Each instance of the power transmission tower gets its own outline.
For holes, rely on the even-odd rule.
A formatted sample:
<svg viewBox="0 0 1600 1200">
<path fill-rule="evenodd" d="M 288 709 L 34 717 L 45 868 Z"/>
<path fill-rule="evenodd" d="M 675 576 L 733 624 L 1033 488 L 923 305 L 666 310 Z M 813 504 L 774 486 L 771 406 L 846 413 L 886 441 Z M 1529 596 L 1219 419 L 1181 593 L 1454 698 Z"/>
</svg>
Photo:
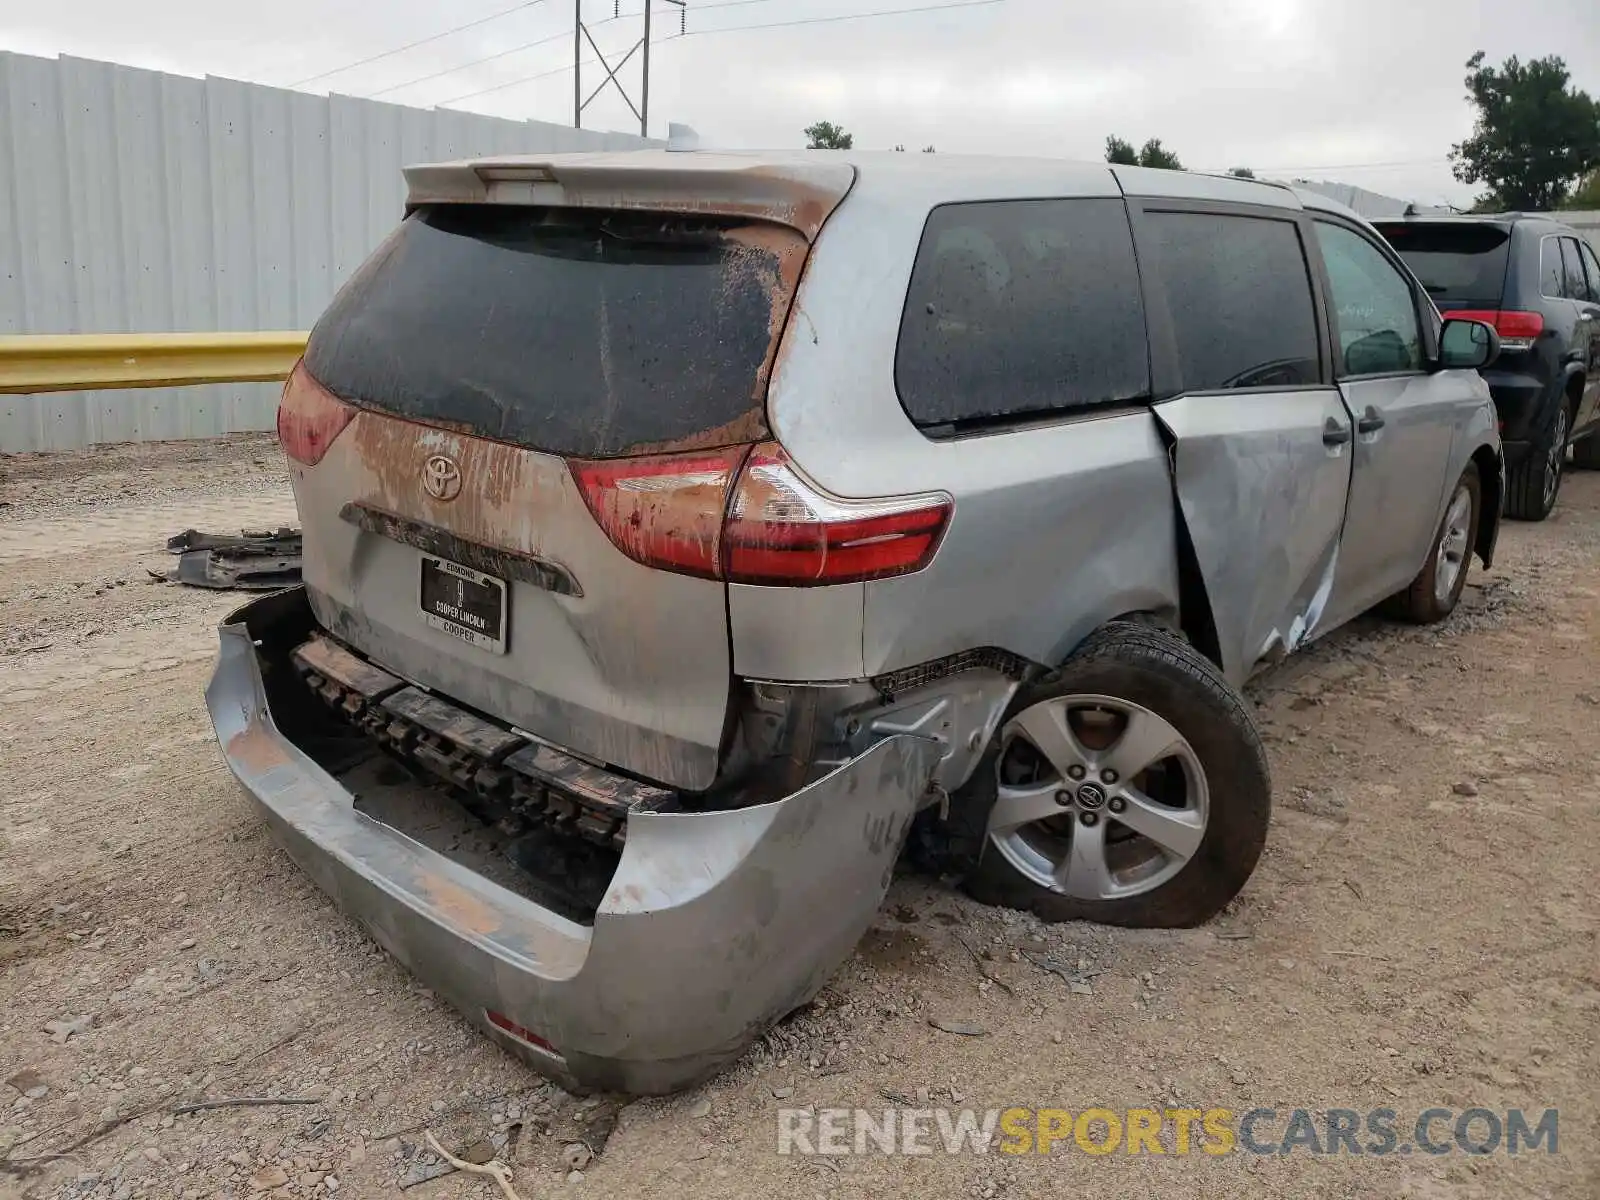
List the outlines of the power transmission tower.
<svg viewBox="0 0 1600 1200">
<path fill-rule="evenodd" d="M 582 113 L 608 85 L 613 85 L 639 121 L 641 136 L 648 137 L 652 11 L 656 0 L 645 0 L 643 35 L 615 65 L 611 65 L 596 43 L 582 17 L 583 0 L 574 0 L 575 21 L 574 40 L 574 128 L 582 128 Z M 586 40 L 606 73 L 606 78 L 585 98 L 582 89 L 583 44 Z M 617 76 L 633 57 L 642 51 L 640 104 L 636 105 Z M 660 0 L 678 7 L 680 11 L 680 34 L 686 19 L 686 0 Z M 615 0 L 614 20 L 620 15 L 620 0 Z"/>
</svg>

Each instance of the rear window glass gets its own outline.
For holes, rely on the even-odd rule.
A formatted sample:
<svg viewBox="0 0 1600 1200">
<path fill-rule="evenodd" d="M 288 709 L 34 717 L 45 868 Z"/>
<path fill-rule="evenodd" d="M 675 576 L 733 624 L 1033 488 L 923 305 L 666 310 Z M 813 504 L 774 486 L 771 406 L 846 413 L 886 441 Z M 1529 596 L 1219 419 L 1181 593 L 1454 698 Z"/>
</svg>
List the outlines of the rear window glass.
<svg viewBox="0 0 1600 1200">
<path fill-rule="evenodd" d="M 1499 305 L 1505 279 L 1510 234 L 1507 229 L 1491 225 L 1453 224 L 1397 223 L 1377 226 L 1436 302 L 1475 301 L 1493 309 Z"/>
<path fill-rule="evenodd" d="M 604 457 L 639 451 L 725 444 L 760 436 L 770 354 L 806 250 L 800 234 L 774 225 L 592 210 L 465 205 L 424 207 L 409 217 L 338 295 L 312 333 L 306 356 L 308 371 L 332 392 L 358 405 L 564 455 Z"/>
<path fill-rule="evenodd" d="M 901 402 L 914 423 L 929 432 L 1124 402 L 1149 393 L 1148 353 L 1136 265 L 1125 205 L 1115 198 L 951 204 L 936 208 L 927 220 L 911 279 L 896 356 L 896 382 Z"/>
<path fill-rule="evenodd" d="M 1157 272 L 1165 293 L 1176 340 L 1184 391 L 1312 385 L 1321 381 L 1319 340 L 1308 269 L 1296 226 L 1289 221 L 1239 216 L 1176 212 L 1151 212 L 1148 218 L 1156 253 Z"/>
</svg>

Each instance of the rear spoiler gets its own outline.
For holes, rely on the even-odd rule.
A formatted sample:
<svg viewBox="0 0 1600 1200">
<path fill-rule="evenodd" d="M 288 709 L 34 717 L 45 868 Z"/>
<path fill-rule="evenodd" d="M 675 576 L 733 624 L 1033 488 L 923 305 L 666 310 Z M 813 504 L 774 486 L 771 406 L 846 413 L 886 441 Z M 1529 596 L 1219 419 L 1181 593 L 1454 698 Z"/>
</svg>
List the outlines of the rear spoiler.
<svg viewBox="0 0 1600 1200">
<path fill-rule="evenodd" d="M 735 155 L 642 151 L 638 152 L 516 157 L 411 166 L 403 171 L 408 187 L 406 213 L 425 203 L 464 203 L 655 210 L 686 215 L 709 215 L 769 220 L 791 227 L 811 242 L 854 183 L 855 167 L 841 162 L 783 163 Z"/>
</svg>

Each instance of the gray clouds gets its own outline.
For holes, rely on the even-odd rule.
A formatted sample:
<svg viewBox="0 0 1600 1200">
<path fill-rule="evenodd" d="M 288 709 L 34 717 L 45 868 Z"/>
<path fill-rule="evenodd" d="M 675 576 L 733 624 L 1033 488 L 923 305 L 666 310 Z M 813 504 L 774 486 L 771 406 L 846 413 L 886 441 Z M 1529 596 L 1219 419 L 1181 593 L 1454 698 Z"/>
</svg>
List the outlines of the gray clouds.
<svg viewBox="0 0 1600 1200">
<path fill-rule="evenodd" d="M 798 145 L 803 125 L 824 117 L 851 129 L 860 147 L 937 145 L 941 150 L 1098 158 L 1110 132 L 1138 143 L 1155 135 L 1196 169 L 1249 165 L 1261 173 L 1331 178 L 1430 203 L 1469 201 L 1473 190 L 1453 181 L 1444 155 L 1472 128 L 1462 82 L 1466 57 L 1481 47 L 1493 59 L 1561 53 L 1579 86 L 1600 94 L 1600 8 L 1591 0 L 1549 0 L 1514 6 L 1479 0 L 1126 0 L 1117 6 L 1069 0 L 1009 0 L 980 8 L 669 39 L 654 46 L 653 133 L 663 134 L 668 118 L 693 125 L 710 145 Z M 198 0 L 56 0 L 0 17 L 0 46 L 30 54 L 64 53 L 168 70 L 285 84 L 513 6 L 516 0 L 393 0 L 379 9 L 305 0 L 229 6 Z M 384 95 L 387 101 L 425 106 L 545 72 L 547 76 L 463 101 L 461 108 L 565 123 L 572 117 L 571 0 L 551 0 L 447 38 L 307 86 L 362 96 L 525 43 L 553 36 L 543 45 Z M 938 0 L 773 0 L 715 7 L 690 0 L 688 26 L 696 31 L 909 7 Z M 615 0 L 583 0 L 597 39 L 613 60 L 638 36 L 638 17 L 608 22 Z M 585 114 L 588 126 L 629 129 L 634 119 L 612 93 Z M 677 31 L 676 9 L 658 2 L 658 36 Z M 585 71 L 585 92 L 604 78 L 597 66 Z M 639 13 L 643 0 L 621 0 L 624 13 Z"/>
</svg>

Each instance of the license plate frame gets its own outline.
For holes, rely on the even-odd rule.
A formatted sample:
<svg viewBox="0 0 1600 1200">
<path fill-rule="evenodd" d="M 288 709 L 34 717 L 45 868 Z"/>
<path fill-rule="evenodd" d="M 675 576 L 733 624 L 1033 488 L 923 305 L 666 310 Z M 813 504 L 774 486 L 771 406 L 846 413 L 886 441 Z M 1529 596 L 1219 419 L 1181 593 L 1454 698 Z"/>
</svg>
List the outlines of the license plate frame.
<svg viewBox="0 0 1600 1200">
<path fill-rule="evenodd" d="M 436 555 L 420 555 L 418 605 L 424 622 L 466 644 L 494 654 L 507 654 L 507 584 L 504 580 Z"/>
</svg>

